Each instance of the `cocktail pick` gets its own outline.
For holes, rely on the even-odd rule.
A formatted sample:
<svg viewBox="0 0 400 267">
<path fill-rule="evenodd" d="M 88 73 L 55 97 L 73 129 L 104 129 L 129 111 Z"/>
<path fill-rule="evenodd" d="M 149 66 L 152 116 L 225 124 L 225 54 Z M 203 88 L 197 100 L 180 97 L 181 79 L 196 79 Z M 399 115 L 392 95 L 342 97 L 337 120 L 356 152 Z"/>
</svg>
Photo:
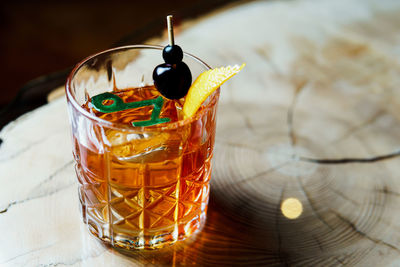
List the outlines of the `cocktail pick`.
<svg viewBox="0 0 400 267">
<path fill-rule="evenodd" d="M 183 57 L 183 51 L 179 46 L 175 44 L 174 39 L 173 29 L 172 14 L 167 17 L 167 24 L 169 40 L 169 45 L 164 47 L 162 55 L 165 63 L 159 65 L 154 69 L 153 74 L 154 85 L 163 96 L 170 99 L 180 99 L 186 95 L 192 82 L 192 78 L 190 70 L 188 66 L 182 61 Z"/>
</svg>

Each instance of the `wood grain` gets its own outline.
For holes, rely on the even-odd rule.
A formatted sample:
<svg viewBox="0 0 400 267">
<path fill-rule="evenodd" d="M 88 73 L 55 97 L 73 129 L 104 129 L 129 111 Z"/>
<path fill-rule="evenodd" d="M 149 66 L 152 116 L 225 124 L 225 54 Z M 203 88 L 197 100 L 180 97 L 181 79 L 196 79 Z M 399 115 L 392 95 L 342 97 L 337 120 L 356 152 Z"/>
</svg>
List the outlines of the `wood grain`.
<svg viewBox="0 0 400 267">
<path fill-rule="evenodd" d="M 89 235 L 80 221 L 70 149 L 67 118 L 64 99 L 58 99 L 9 125 L 0 134 L 3 141 L 0 147 L 0 181 L 3 185 L 0 196 L 0 229 L 9 229 L 2 234 L 0 262 L 6 266 L 50 266 L 54 265 L 91 266 L 323 266 L 398 266 L 400 262 L 400 183 L 399 179 L 400 131 L 399 101 L 400 71 L 398 43 L 400 2 L 364 0 L 303 1 L 257 1 L 236 6 L 191 23 L 175 38 L 178 43 L 214 66 L 246 61 L 247 65 L 243 72 L 222 88 L 219 109 L 211 195 L 206 226 L 196 238 L 159 251 L 122 253 L 102 245 Z M 284 205 L 289 198 L 299 205 Z M 157 39 L 148 42 L 164 42 Z"/>
</svg>

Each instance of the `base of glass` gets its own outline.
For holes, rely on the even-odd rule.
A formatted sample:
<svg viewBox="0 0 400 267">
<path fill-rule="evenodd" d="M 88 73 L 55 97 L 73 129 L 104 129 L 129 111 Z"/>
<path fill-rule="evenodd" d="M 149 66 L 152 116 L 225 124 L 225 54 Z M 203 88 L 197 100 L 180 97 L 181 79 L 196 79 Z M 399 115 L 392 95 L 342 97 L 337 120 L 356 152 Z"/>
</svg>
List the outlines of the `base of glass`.
<svg viewBox="0 0 400 267">
<path fill-rule="evenodd" d="M 118 229 L 112 229 L 111 234 L 108 229 L 109 225 L 98 225 L 89 221 L 87 224 L 89 232 L 95 237 L 107 245 L 119 249 L 131 251 L 134 250 L 150 250 L 159 249 L 170 246 L 179 241 L 186 241 L 191 242 L 195 237 L 204 227 L 206 219 L 206 210 L 204 212 L 185 222 L 160 229 L 152 229 L 152 231 L 138 232 L 133 232 L 128 235 L 125 233 L 118 233 Z M 167 231 L 169 227 L 170 231 Z"/>
</svg>

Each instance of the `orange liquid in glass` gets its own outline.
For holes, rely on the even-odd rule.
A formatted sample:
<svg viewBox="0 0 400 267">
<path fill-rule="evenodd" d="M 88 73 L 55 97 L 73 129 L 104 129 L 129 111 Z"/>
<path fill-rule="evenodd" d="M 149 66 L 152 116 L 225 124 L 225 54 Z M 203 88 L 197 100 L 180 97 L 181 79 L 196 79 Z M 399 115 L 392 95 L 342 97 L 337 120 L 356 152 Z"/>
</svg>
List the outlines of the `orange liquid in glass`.
<svg viewBox="0 0 400 267">
<path fill-rule="evenodd" d="M 209 194 L 209 181 L 211 173 L 211 160 L 215 135 L 215 109 L 210 109 L 205 115 L 190 123 L 173 129 L 159 130 L 160 125 L 151 126 L 148 132 L 126 132 L 102 126 L 93 121 L 85 126 L 86 137 L 74 136 L 75 149 L 74 153 L 77 163 L 76 169 L 79 182 L 79 189 L 83 218 L 94 235 L 114 246 L 128 249 L 141 248 L 155 248 L 184 239 L 200 229 L 204 223 Z M 93 109 L 89 100 L 83 107 L 96 116 L 111 122 L 129 124 L 133 121 L 147 120 L 151 117 L 152 106 L 104 114 Z M 123 99 L 125 103 L 159 97 L 158 91 L 152 86 L 117 91 L 113 92 Z M 173 123 L 180 119 L 181 102 L 166 99 L 159 117 L 169 117 Z"/>
</svg>

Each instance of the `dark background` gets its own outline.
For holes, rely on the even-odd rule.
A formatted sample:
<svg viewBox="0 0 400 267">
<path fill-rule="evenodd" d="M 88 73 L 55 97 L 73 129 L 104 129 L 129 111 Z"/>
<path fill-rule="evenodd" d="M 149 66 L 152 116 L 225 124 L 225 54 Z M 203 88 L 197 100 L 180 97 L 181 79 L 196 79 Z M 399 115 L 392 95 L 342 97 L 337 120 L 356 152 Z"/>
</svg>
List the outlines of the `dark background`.
<svg viewBox="0 0 400 267">
<path fill-rule="evenodd" d="M 176 25 L 184 20 L 194 18 L 236 0 L 175 0 L 161 1 L 157 0 L 145 1 L 77 1 L 73 0 L 45 1 L 15 1 L 0 2 L 0 55 L 1 63 L 0 68 L 2 80 L 0 87 L 0 128 L 11 120 L 28 111 L 45 103 L 48 92 L 58 86 L 63 84 L 72 66 L 87 56 L 105 49 L 121 45 L 140 43 L 151 37 L 161 34 L 165 27 L 165 16 L 173 13 Z"/>
</svg>

